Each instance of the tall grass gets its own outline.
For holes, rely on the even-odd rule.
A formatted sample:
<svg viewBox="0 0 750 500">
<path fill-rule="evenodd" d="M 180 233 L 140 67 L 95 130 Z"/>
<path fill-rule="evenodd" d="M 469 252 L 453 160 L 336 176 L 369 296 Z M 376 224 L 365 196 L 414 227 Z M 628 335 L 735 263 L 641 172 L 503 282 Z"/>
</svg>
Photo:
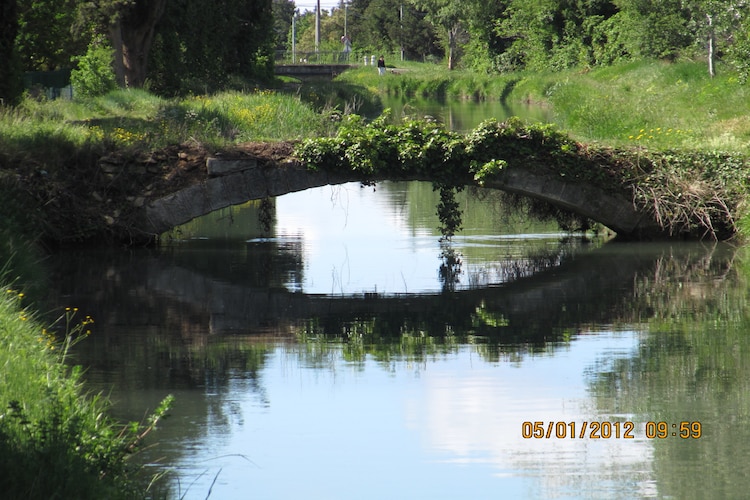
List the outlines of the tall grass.
<svg viewBox="0 0 750 500">
<path fill-rule="evenodd" d="M 55 163 L 56 159 L 69 157 L 74 152 L 86 148 L 99 151 L 123 148 L 154 149 L 191 140 L 213 147 L 223 147 L 237 142 L 299 139 L 328 133 L 332 125 L 325 115 L 306 103 L 298 96 L 272 91 L 258 91 L 250 93 L 229 92 L 181 99 L 164 99 L 140 90 L 119 90 L 103 96 L 70 101 L 60 100 L 45 102 L 27 100 L 20 107 L 0 109 L 0 163 L 9 167 L 18 162 Z"/>
<path fill-rule="evenodd" d="M 258 91 L 251 93 L 227 92 L 211 96 L 196 96 L 181 102 L 172 108 L 162 110 L 179 120 L 171 120 L 171 124 L 181 124 L 187 133 L 200 133 L 206 139 L 210 137 L 228 142 L 301 139 L 307 137 L 312 133 L 319 133 L 326 127 L 321 115 L 302 103 L 299 98 L 274 91 Z M 161 127 L 170 125 L 162 123 Z M 159 117 L 164 120 L 165 115 Z"/>
<path fill-rule="evenodd" d="M 616 66 L 594 69 L 587 72 L 573 71 L 536 75 L 517 85 L 510 97 L 525 97 L 550 103 L 561 126 L 583 141 L 595 141 L 619 147 L 643 147 L 651 149 L 691 149 L 748 152 L 750 144 L 750 121 L 747 117 L 750 110 L 750 87 L 740 84 L 736 76 L 729 68 L 719 67 L 718 75 L 712 79 L 708 74 L 704 63 L 689 61 L 670 63 L 659 61 L 641 61 Z"/>
<path fill-rule="evenodd" d="M 79 324 L 74 321 L 75 311 L 68 309 L 59 321 L 65 335 L 60 337 L 42 327 L 30 310 L 24 307 L 25 294 L 3 285 L 0 295 L 0 363 L 3 375 L 0 379 L 0 471 L 0 490 L 5 498 L 47 499 L 52 498 L 142 498 L 146 496 L 146 487 L 137 477 L 137 468 L 128 464 L 128 459 L 142 438 L 155 424 L 170 402 L 169 397 L 145 426 L 135 423 L 122 428 L 105 415 L 109 403 L 100 396 L 84 396 L 79 368 L 68 369 L 64 361 L 71 345 L 88 334 L 93 320 L 85 317 Z"/>
</svg>

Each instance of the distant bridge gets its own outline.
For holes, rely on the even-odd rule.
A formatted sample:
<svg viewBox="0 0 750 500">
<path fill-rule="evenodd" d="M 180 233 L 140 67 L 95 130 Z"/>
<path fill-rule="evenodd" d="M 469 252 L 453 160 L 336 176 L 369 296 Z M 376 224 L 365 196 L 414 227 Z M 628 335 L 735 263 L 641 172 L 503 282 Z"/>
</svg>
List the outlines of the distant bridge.
<svg viewBox="0 0 750 500">
<path fill-rule="evenodd" d="M 425 175 L 406 175 L 402 177 L 374 178 L 358 172 L 326 171 L 323 167 L 313 171 L 296 161 L 290 160 L 272 165 L 259 165 L 255 159 L 228 159 L 210 158 L 207 162 L 208 177 L 201 182 L 144 204 L 143 225 L 138 229 L 154 237 L 195 218 L 229 206 L 253 200 L 279 196 L 316 187 L 354 182 L 393 180 L 410 180 L 433 181 Z M 484 187 L 502 190 L 541 200 L 599 222 L 622 237 L 636 239 L 664 233 L 652 217 L 638 210 L 624 193 L 620 196 L 606 192 L 599 187 L 579 181 L 569 181 L 555 173 L 542 174 L 519 167 L 506 167 L 500 174 L 485 182 Z"/>
<path fill-rule="evenodd" d="M 285 64 L 281 65 L 277 64 L 274 68 L 274 71 L 277 76 L 290 76 L 299 78 L 316 77 L 328 77 L 332 78 L 340 74 L 346 70 L 352 67 L 352 65 L 346 64 Z"/>
</svg>

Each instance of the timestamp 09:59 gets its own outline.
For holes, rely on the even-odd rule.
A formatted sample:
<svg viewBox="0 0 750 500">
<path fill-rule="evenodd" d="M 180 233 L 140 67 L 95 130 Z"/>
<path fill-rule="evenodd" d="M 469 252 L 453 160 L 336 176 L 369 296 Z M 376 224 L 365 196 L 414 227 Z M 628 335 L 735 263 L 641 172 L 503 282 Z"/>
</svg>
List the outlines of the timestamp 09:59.
<svg viewBox="0 0 750 500">
<path fill-rule="evenodd" d="M 522 425 L 522 438 L 527 439 L 632 439 L 636 438 L 634 422 L 629 421 L 619 422 L 600 421 L 566 422 L 562 421 L 536 422 L 524 421 Z M 655 422 L 650 421 L 645 423 L 645 437 L 649 439 L 663 439 L 671 437 L 686 439 L 699 439 L 702 435 L 702 426 L 700 421 L 683 421 L 676 423 L 671 423 L 663 421 Z"/>
</svg>

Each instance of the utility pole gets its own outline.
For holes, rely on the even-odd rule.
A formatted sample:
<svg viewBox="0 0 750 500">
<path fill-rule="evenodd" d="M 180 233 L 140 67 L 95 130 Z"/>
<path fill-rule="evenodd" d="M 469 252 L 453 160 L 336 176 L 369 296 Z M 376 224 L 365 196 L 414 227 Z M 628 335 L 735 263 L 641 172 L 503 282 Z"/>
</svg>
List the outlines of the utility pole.
<svg viewBox="0 0 750 500">
<path fill-rule="evenodd" d="M 299 9 L 296 9 L 293 15 L 292 22 L 292 64 L 296 64 L 297 60 L 296 55 L 296 19 L 299 13 Z"/>
<path fill-rule="evenodd" d="M 400 53 L 401 61 L 404 61 L 404 57 L 403 34 L 403 3 L 400 4 L 399 14 L 400 28 L 399 32 L 400 42 Z"/>
<path fill-rule="evenodd" d="M 315 51 L 317 56 L 319 51 L 320 39 L 320 17 L 321 13 L 320 0 L 317 0 L 317 4 L 315 22 Z"/>
</svg>

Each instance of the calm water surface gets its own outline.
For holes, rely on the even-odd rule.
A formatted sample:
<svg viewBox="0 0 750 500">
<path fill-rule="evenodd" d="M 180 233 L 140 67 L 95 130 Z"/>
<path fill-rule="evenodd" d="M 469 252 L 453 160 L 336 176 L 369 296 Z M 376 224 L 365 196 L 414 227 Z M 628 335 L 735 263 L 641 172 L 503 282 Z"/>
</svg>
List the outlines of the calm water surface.
<svg viewBox="0 0 750 500">
<path fill-rule="evenodd" d="M 555 123 L 554 113 L 550 107 L 514 102 L 486 101 L 478 102 L 470 100 L 458 101 L 447 100 L 443 101 L 413 97 L 406 98 L 399 96 L 381 96 L 383 107 L 391 109 L 393 118 L 430 116 L 444 124 L 451 129 L 460 132 L 467 132 L 473 129 L 483 121 L 490 118 L 502 120 L 510 116 L 518 116 L 529 122 Z"/>
<path fill-rule="evenodd" d="M 172 242 L 157 250 L 62 253 L 50 259 L 52 304 L 75 306 L 96 320 L 94 335 L 76 347 L 76 360 L 85 366 L 90 387 L 111 393 L 118 418 L 139 419 L 169 393 L 177 396 L 173 409 L 140 457 L 152 471 L 167 470 L 172 498 L 262 499 L 507 498 L 743 498 L 750 486 L 744 471 L 750 464 L 750 353 L 746 251 L 725 245 L 683 244 L 625 244 L 568 237 L 547 226 L 522 219 L 488 197 L 462 196 L 465 229 L 447 247 L 440 243 L 432 186 L 418 183 L 382 183 L 375 190 L 353 184 L 287 195 L 275 201 L 275 222 L 267 232 L 258 222 L 258 206 L 251 204 L 222 211 L 183 227 Z M 524 438 L 524 422 L 554 423 L 549 438 Z M 609 439 L 579 432 L 593 421 L 611 423 Z M 673 437 L 682 422 L 700 422 L 701 437 Z M 667 422 L 665 438 L 650 437 L 650 422 Z M 446 251 L 459 258 L 446 274 Z M 626 422 L 634 425 L 625 439 Z"/>
</svg>

